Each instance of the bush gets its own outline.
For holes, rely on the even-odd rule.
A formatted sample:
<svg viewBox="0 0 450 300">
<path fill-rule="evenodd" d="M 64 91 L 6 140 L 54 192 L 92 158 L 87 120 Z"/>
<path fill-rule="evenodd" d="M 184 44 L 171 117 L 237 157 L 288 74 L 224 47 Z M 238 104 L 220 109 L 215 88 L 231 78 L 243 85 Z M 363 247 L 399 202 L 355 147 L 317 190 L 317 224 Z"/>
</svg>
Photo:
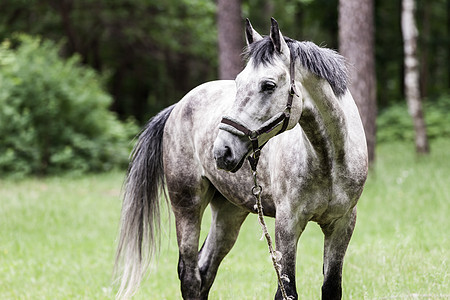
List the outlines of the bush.
<svg viewBox="0 0 450 300">
<path fill-rule="evenodd" d="M 415 133 L 414 131 L 412 118 L 408 113 L 406 102 L 392 105 L 385 110 L 381 112 L 377 119 L 377 142 L 384 142 L 401 141 L 414 142 Z M 450 95 L 444 95 L 434 101 L 426 101 L 424 104 L 424 111 L 427 133 L 429 140 L 433 140 L 439 138 L 450 138 Z"/>
<path fill-rule="evenodd" d="M 129 144 L 132 134 L 136 132 L 136 126 L 131 122 L 123 123 L 108 109 L 112 100 L 102 87 L 101 79 L 95 71 L 80 65 L 78 55 L 64 61 L 58 54 L 60 47 L 54 43 L 24 35 L 19 35 L 14 38 L 15 48 L 8 39 L 0 47 L 0 174 L 17 174 L 21 175 L 36 174 L 57 174 L 68 170 L 82 172 L 106 171 L 120 165 L 126 164 L 129 151 Z"/>
</svg>

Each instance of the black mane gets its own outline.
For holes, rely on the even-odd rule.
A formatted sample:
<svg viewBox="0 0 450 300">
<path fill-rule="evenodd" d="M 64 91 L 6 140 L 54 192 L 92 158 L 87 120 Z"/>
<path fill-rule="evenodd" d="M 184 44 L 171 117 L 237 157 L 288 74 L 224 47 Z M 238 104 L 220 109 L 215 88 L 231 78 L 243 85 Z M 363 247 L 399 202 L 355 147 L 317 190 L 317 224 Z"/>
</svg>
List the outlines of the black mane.
<svg viewBox="0 0 450 300">
<path fill-rule="evenodd" d="M 302 66 L 314 74 L 328 81 L 332 88 L 336 96 L 340 96 L 344 94 L 347 88 L 348 80 L 347 70 L 345 60 L 340 54 L 333 50 L 326 48 L 322 48 L 311 42 L 301 42 L 285 37 L 285 40 L 290 50 L 294 57 L 299 59 Z M 262 40 L 252 43 L 248 48 L 246 54 L 247 58 L 252 58 L 255 65 L 263 64 L 265 65 L 273 62 L 275 52 L 273 44 L 268 36 L 265 36 Z"/>
</svg>

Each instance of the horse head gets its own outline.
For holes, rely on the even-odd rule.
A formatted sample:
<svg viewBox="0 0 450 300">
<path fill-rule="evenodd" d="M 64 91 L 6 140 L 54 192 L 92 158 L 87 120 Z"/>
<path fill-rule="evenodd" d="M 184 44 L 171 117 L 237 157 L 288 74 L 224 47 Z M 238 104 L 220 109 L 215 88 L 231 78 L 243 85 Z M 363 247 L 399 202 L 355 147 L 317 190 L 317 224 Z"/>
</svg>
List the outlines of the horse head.
<svg viewBox="0 0 450 300">
<path fill-rule="evenodd" d="M 247 157 L 251 152 L 259 151 L 263 145 L 276 135 L 286 130 L 292 129 L 299 121 L 302 110 L 302 98 L 296 88 L 294 60 L 289 47 L 280 31 L 276 20 L 272 18 L 272 24 L 269 36 L 263 37 L 254 30 L 247 19 L 246 26 L 246 37 L 248 48 L 248 63 L 241 73 L 235 78 L 236 88 L 236 96 L 230 109 L 223 118 L 219 128 L 219 132 L 214 144 L 214 157 L 218 168 L 233 172 L 238 171 Z"/>
</svg>

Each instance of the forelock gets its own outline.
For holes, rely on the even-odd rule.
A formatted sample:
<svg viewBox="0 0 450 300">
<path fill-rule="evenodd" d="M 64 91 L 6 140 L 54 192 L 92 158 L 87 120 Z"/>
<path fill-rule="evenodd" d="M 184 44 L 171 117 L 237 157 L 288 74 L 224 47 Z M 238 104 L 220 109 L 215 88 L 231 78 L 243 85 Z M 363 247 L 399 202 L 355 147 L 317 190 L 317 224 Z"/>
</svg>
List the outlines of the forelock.
<svg viewBox="0 0 450 300">
<path fill-rule="evenodd" d="M 348 77 L 345 59 L 340 54 L 333 50 L 326 48 L 322 48 L 311 42 L 301 42 L 285 37 L 285 40 L 294 58 L 298 59 L 302 66 L 314 74 L 328 81 L 332 88 L 336 96 L 341 96 L 346 92 L 348 81 Z M 274 63 L 276 53 L 273 44 L 267 35 L 261 40 L 253 43 L 248 47 L 244 53 L 245 57 L 253 63 L 255 68 L 261 64 L 265 66 Z"/>
</svg>

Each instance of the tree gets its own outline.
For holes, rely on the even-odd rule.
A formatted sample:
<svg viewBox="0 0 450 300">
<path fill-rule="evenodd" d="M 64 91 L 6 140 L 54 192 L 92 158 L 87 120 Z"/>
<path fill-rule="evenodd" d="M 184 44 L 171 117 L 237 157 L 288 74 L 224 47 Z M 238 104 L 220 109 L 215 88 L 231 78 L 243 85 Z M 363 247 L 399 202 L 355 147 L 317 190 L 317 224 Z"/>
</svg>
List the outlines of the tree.
<svg viewBox="0 0 450 300">
<path fill-rule="evenodd" d="M 405 76 L 404 80 L 405 94 L 409 112 L 413 120 L 415 133 L 415 139 L 416 151 L 423 154 L 429 152 L 429 148 L 426 130 L 420 93 L 419 68 L 419 63 L 417 53 L 417 38 L 418 34 L 415 20 L 414 18 L 415 4 L 414 0 L 402 0 L 402 16 L 401 20 L 404 45 L 404 58 Z"/>
<path fill-rule="evenodd" d="M 217 0 L 217 17 L 218 35 L 219 57 L 219 79 L 234 79 L 238 73 L 242 70 L 242 64 L 241 55 L 244 44 L 243 43 L 243 24 L 241 14 L 241 0 Z"/>
<path fill-rule="evenodd" d="M 203 82 L 217 78 L 217 34 L 215 24 L 216 4 L 210 0 L 164 0 L 121 0 L 107 1 L 85 0 L 32 0 L 28 1 L 2 0 L 0 4 L 0 41 L 11 36 L 15 32 L 24 32 L 56 41 L 63 41 L 62 53 L 66 58 L 79 53 L 82 64 L 89 65 L 105 75 L 107 87 L 113 98 L 112 108 L 123 118 L 132 115 L 142 123 L 163 108 L 177 101 L 189 90 Z"/>
<path fill-rule="evenodd" d="M 1 0 L 0 5 L 0 41 L 10 37 L 15 32 L 22 32 L 63 43 L 62 53 L 66 58 L 78 53 L 83 64 L 88 65 L 105 75 L 107 88 L 113 97 L 112 109 L 118 113 L 122 119 L 132 115 L 142 123 L 164 107 L 178 100 L 189 90 L 201 83 L 218 78 L 218 66 L 217 1 L 207 0 L 120 0 L 108 1 L 86 0 Z M 253 26 L 263 32 L 268 32 L 268 23 L 271 16 L 277 19 L 285 35 L 300 40 L 307 40 L 332 48 L 337 48 L 338 25 L 338 0 L 234 0 L 221 2 L 218 13 L 231 12 L 233 6 L 237 12 L 241 8 L 233 3 L 241 1 L 242 15 L 251 19 Z M 433 103 L 449 90 L 450 86 L 450 0 L 417 0 L 417 25 L 420 32 L 419 42 L 421 69 L 421 96 Z M 400 23 L 401 1 L 377 0 L 375 6 L 377 81 L 377 106 L 381 110 L 397 102 L 404 102 L 403 85 L 403 53 Z M 236 33 L 222 40 L 229 44 L 233 36 L 240 39 L 240 45 L 236 48 L 234 57 L 240 66 L 241 62 L 238 56 L 243 47 L 243 23 L 238 13 L 232 14 L 238 16 L 234 22 Z M 361 16 L 361 12 L 350 11 L 345 19 Z"/>
<path fill-rule="evenodd" d="M 369 162 L 372 163 L 375 158 L 376 126 L 375 122 L 377 113 L 376 102 L 376 84 L 374 46 L 374 4 L 373 0 L 339 0 L 339 49 L 342 55 L 346 57 L 350 66 L 349 69 L 351 82 L 350 89 L 357 105 L 361 116 L 365 131 L 369 155 Z"/>
</svg>

